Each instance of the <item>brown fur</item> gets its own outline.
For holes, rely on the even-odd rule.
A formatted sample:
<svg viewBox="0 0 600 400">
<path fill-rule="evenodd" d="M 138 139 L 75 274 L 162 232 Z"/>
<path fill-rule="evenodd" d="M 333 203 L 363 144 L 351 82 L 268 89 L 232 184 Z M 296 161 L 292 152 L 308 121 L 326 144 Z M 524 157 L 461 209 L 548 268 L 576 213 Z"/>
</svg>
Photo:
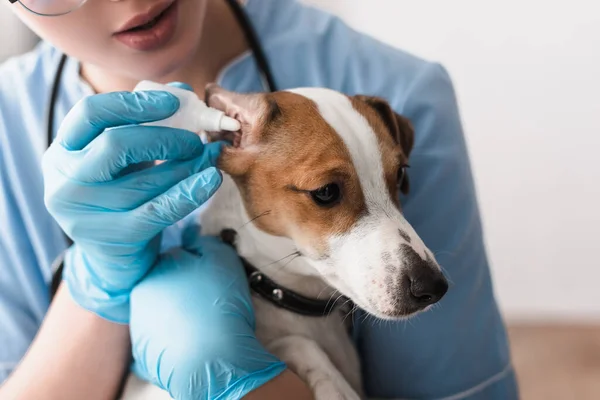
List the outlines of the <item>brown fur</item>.
<svg viewBox="0 0 600 400">
<path fill-rule="evenodd" d="M 408 159 L 414 143 L 414 131 L 411 122 L 406 118 L 398 114 L 392 109 L 387 101 L 382 98 L 362 95 L 352 96 L 351 101 L 355 109 L 365 117 L 374 130 L 377 135 L 382 156 L 383 165 L 391 195 L 395 203 L 398 203 L 398 187 L 397 183 L 398 169 L 403 165 L 408 164 Z M 409 189 L 408 180 L 408 176 L 406 176 L 400 190 L 406 195 Z"/>
<path fill-rule="evenodd" d="M 227 147 L 222 154 L 219 167 L 232 176 L 241 192 L 249 218 L 260 217 L 255 220 L 256 226 L 270 234 L 292 238 L 304 248 L 316 249 L 315 257 L 324 257 L 328 251 L 327 239 L 334 234 L 347 232 L 366 210 L 364 195 L 348 150 L 340 137 L 321 116 L 315 104 L 305 97 L 287 92 L 278 92 L 271 94 L 234 95 L 217 88 L 212 88 L 206 93 L 209 106 L 224 110 L 231 116 L 235 115 L 242 123 L 240 147 Z M 330 208 L 322 208 L 315 203 L 307 192 L 333 182 L 338 183 L 342 189 L 342 202 Z"/>
</svg>

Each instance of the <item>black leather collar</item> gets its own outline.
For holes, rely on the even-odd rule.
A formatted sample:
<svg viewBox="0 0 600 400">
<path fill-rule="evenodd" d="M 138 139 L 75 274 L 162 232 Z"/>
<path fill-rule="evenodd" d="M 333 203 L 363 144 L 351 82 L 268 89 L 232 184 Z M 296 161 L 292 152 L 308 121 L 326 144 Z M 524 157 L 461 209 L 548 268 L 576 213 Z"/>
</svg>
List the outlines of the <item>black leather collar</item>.
<svg viewBox="0 0 600 400">
<path fill-rule="evenodd" d="M 320 300 L 306 297 L 300 294 L 281 286 L 248 262 L 245 258 L 241 258 L 243 264 L 247 275 L 250 287 L 254 292 L 274 305 L 305 316 L 322 317 L 328 316 L 336 307 L 337 300 Z M 237 233 L 234 230 L 226 229 L 221 232 L 221 237 L 224 242 L 234 246 L 235 237 Z"/>
</svg>

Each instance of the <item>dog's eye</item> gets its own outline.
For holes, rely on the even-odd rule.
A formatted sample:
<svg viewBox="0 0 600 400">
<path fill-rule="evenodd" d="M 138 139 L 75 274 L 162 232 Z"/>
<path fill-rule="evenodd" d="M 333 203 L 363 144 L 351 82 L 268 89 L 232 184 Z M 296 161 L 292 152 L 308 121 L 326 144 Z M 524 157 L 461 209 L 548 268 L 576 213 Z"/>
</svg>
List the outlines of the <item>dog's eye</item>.
<svg viewBox="0 0 600 400">
<path fill-rule="evenodd" d="M 341 190 L 338 184 L 334 183 L 330 183 L 318 189 L 309 192 L 310 196 L 317 205 L 322 206 L 331 206 L 335 204 L 340 201 L 341 195 Z"/>
<path fill-rule="evenodd" d="M 406 178 L 407 172 L 407 168 L 409 168 L 409 165 L 406 164 L 399 167 L 397 174 L 397 186 L 400 187 L 401 187 L 404 182 Z"/>
</svg>

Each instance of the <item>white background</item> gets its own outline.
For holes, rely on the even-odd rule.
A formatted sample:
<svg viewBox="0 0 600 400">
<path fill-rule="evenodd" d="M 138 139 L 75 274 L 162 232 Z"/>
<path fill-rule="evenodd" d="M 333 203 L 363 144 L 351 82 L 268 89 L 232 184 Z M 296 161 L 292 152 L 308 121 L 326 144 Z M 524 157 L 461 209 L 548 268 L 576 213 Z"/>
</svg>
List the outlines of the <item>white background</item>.
<svg viewBox="0 0 600 400">
<path fill-rule="evenodd" d="M 0 63 L 7 57 L 21 52 L 30 48 L 34 43 L 35 39 L 35 35 L 26 29 L 10 10 L 9 7 L 16 7 L 19 5 L 9 5 L 10 3 L 6 0 L 0 0 L 0 28 Z"/>
<path fill-rule="evenodd" d="M 485 2 L 473 0 L 434 1 L 354 0 L 313 0 L 311 1 L 339 14 L 350 24 L 391 44 L 425 58 L 442 62 L 448 69 L 455 83 L 475 174 L 498 299 L 505 313 L 514 318 L 600 318 L 600 1 L 507 0 L 500 2 Z"/>
<path fill-rule="evenodd" d="M 470 0 L 424 0 L 414 1 L 390 0 L 306 0 L 342 16 L 349 24 L 384 41 L 425 58 L 443 63 L 451 74 L 457 91 L 475 175 L 498 299 L 505 315 L 512 318 L 600 319 L 600 85 L 600 3 L 596 0 L 549 1 L 540 0 L 489 2 Z M 27 45 L 32 36 L 23 36 L 11 14 L 0 7 L 0 58 Z"/>
</svg>

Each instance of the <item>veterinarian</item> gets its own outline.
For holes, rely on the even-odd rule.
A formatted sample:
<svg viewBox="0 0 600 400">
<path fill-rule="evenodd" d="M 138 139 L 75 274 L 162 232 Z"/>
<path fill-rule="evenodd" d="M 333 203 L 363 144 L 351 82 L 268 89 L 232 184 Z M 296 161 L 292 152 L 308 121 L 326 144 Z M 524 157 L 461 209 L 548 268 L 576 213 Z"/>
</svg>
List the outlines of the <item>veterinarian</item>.
<svg viewBox="0 0 600 400">
<path fill-rule="evenodd" d="M 217 238 L 199 237 L 192 228 L 193 211 L 203 204 L 221 184 L 221 176 L 214 166 L 221 144 L 203 145 L 192 132 L 138 125 L 146 121 L 166 118 L 178 109 L 178 101 L 164 92 L 128 94 L 139 80 L 148 79 L 194 88 L 201 95 L 205 84 L 214 81 L 234 91 L 269 91 L 301 86 L 325 86 L 350 94 L 362 93 L 384 97 L 415 125 L 416 141 L 410 162 L 411 194 L 402 200 L 406 217 L 434 253 L 453 285 L 438 307 L 407 323 L 374 323 L 357 315 L 353 334 L 362 358 L 365 386 L 369 396 L 385 398 L 517 399 L 517 385 L 510 361 L 505 328 L 495 302 L 466 146 L 451 80 L 443 67 L 394 49 L 350 29 L 340 19 L 292 0 L 18 0 L 6 5 L 43 39 L 32 52 L 8 61 L 0 67 L 0 371 L 1 399 L 104 399 L 116 396 L 127 369 L 169 391 L 176 399 L 257 398 L 309 398 L 307 388 L 284 364 L 266 351 L 253 336 L 253 315 L 244 273 L 237 255 Z M 54 261 L 64 256 L 63 281 L 51 302 L 50 286 Z M 141 168 L 151 160 L 170 160 L 157 167 Z M 65 233 L 75 242 L 71 247 Z"/>
</svg>

